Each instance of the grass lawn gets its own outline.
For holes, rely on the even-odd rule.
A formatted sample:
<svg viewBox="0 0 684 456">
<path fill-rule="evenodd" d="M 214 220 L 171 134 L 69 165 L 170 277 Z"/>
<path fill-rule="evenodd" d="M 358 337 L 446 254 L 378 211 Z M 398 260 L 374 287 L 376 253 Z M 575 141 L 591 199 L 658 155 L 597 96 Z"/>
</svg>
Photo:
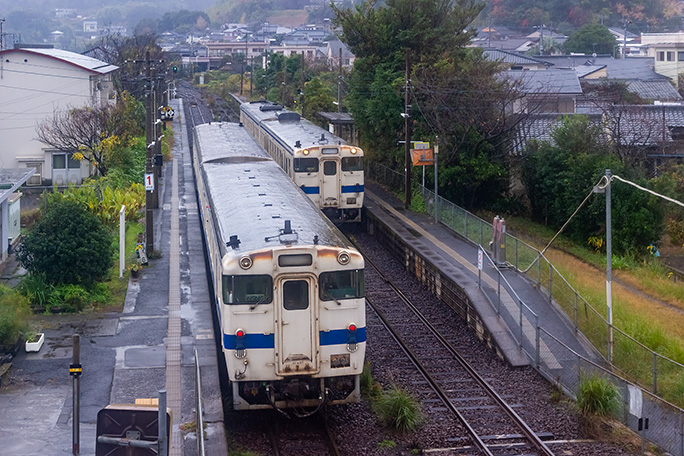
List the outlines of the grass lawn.
<svg viewBox="0 0 684 456">
<path fill-rule="evenodd" d="M 122 311 L 126 296 L 130 273 L 126 268 L 123 273 L 123 278 L 119 279 L 119 251 L 118 234 L 117 237 L 117 249 L 115 257 L 115 263 L 110 271 L 110 280 L 105 282 L 111 294 L 111 298 L 106 305 L 100 306 L 99 310 L 116 311 Z M 128 268 L 132 264 L 136 262 L 135 251 L 138 233 L 144 232 L 144 226 L 136 222 L 126 222 L 125 249 L 126 258 L 124 267 Z"/>
<path fill-rule="evenodd" d="M 612 302 L 614 326 L 656 352 L 684 365 L 684 284 L 675 282 L 666 266 L 658 259 L 638 260 L 613 256 Z M 607 313 L 606 290 L 606 257 L 560 237 L 545 254 L 547 258 L 590 305 L 605 317 Z M 650 353 L 622 336 L 615 334 L 614 361 L 626 376 L 646 387 L 651 387 L 653 358 Z M 658 394 L 680 406 L 684 406 L 684 371 L 659 360 Z M 507 218 L 507 226 L 512 234 L 541 250 L 555 234 L 544 227 L 516 218 Z M 598 348 L 605 354 L 604 333 L 601 329 L 595 337 L 582 328 Z"/>
</svg>

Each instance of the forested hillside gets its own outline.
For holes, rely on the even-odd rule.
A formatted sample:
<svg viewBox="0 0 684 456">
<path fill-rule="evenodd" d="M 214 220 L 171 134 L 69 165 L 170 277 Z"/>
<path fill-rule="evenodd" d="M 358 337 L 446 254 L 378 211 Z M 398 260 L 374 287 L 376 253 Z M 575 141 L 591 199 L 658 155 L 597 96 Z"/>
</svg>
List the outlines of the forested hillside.
<svg viewBox="0 0 684 456">
<path fill-rule="evenodd" d="M 670 30 L 680 30 L 684 3 L 677 0 L 517 0 L 492 0 L 487 2 L 480 20 L 487 24 L 491 19 L 492 24 L 528 28 L 541 25 L 549 26 L 568 32 L 590 22 L 601 22 L 608 26 L 622 26 L 625 21 L 631 21 L 628 26 L 634 33 Z"/>
</svg>

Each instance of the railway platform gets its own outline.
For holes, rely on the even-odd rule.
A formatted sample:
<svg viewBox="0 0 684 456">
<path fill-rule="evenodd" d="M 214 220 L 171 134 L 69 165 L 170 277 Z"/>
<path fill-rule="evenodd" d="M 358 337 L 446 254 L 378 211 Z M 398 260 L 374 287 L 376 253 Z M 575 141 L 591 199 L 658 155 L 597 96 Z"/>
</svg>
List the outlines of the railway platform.
<svg viewBox="0 0 684 456">
<path fill-rule="evenodd" d="M 538 357 L 546 372 L 559 372 L 565 368 L 569 353 L 574 352 L 591 361 L 599 362 L 600 356 L 593 346 L 577 331 L 563 311 L 541 292 L 537 284 L 510 268 L 498 268 L 484 258 L 482 270 L 478 269 L 478 246 L 454 232 L 428 215 L 404 209 L 403 202 L 371 181 L 367 181 L 364 218 L 368 229 L 374 235 L 383 237 L 385 244 L 392 244 L 392 250 L 401 252 L 406 267 L 416 274 L 421 281 L 444 299 L 456 295 L 452 300 L 466 302 L 459 313 L 489 346 L 512 366 L 532 365 Z M 537 322 L 545 332 L 554 335 L 563 345 L 535 339 L 539 336 L 535 329 Z M 498 276 L 499 271 L 510 285 L 506 285 Z M 526 304 L 524 311 L 520 311 L 520 301 Z"/>
<path fill-rule="evenodd" d="M 217 352 L 212 319 L 212 305 L 208 286 L 187 133 L 183 115 L 176 115 L 172 125 L 175 139 L 171 160 L 164 164 L 159 186 L 159 208 L 153 210 L 154 230 L 154 249 L 162 254 L 143 268 L 139 279 L 130 279 L 123 309 L 117 311 L 38 316 L 36 322 L 47 337 L 39 352 L 27 353 L 22 349 L 14 359 L 0 386 L 0 454 L 11 454 L 15 456 L 73 454 L 73 391 L 69 368 L 73 356 L 72 339 L 74 334 L 80 334 L 80 360 L 83 371 L 79 381 L 79 454 L 96 455 L 97 419 L 99 410 L 114 404 L 153 404 L 162 389 L 166 391 L 167 406 L 172 412 L 169 456 L 193 456 L 197 454 L 196 434 L 189 432 L 196 421 L 195 371 L 201 372 L 207 454 L 227 454 Z M 178 114 L 183 112 L 182 99 L 169 103 Z"/>
</svg>

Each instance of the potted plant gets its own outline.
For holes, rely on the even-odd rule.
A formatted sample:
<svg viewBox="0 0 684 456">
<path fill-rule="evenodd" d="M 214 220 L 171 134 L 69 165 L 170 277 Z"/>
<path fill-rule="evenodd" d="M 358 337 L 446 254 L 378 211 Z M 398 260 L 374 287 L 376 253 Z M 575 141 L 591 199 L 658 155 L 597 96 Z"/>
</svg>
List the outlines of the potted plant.
<svg viewBox="0 0 684 456">
<path fill-rule="evenodd" d="M 44 333 L 39 331 L 30 331 L 25 334 L 25 348 L 26 352 L 38 352 L 44 343 L 45 337 Z"/>
<path fill-rule="evenodd" d="M 138 278 L 142 267 L 139 263 L 134 263 L 129 266 L 129 269 L 131 273 L 131 277 L 135 279 L 136 278 Z"/>
</svg>

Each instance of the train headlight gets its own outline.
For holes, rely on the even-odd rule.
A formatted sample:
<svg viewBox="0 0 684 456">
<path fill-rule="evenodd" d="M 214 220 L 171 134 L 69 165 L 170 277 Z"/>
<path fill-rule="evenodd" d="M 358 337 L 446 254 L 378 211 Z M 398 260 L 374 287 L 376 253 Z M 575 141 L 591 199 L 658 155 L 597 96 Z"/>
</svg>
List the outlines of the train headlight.
<svg viewBox="0 0 684 456">
<path fill-rule="evenodd" d="M 350 323 L 347 327 L 347 340 L 348 338 L 347 347 L 348 352 L 354 352 L 358 350 L 357 335 L 357 327 L 355 323 Z"/>
<path fill-rule="evenodd" d="M 338 262 L 342 265 L 346 265 L 350 262 L 351 258 L 348 252 L 342 252 L 340 253 L 339 253 L 337 258 Z"/>
<path fill-rule="evenodd" d="M 240 257 L 239 264 L 242 269 L 249 269 L 253 265 L 253 261 L 250 257 L 246 256 L 245 256 L 241 258 Z"/>
<path fill-rule="evenodd" d="M 310 153 L 308 149 L 305 149 L 302 151 L 303 155 L 309 155 L 309 153 Z"/>
<path fill-rule="evenodd" d="M 357 153 L 357 149 L 355 148 L 351 148 L 350 151 L 352 155 L 353 153 L 353 155 Z"/>
</svg>

